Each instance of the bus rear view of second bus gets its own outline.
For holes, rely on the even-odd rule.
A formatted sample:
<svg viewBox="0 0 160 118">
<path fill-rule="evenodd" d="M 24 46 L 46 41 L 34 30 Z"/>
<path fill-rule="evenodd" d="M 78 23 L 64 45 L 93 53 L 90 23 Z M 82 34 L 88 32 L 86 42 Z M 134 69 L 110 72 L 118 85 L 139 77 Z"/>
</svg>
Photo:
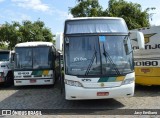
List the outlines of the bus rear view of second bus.
<svg viewBox="0 0 160 118">
<path fill-rule="evenodd" d="M 68 100 L 91 99 L 100 99 L 121 97 L 128 96 L 134 96 L 135 78 L 133 56 L 131 42 L 129 36 L 130 34 L 126 25 L 125 21 L 121 18 L 99 17 L 91 18 L 78 18 L 70 19 L 65 21 L 64 38 L 64 70 L 65 92 L 65 98 Z M 142 33 L 136 32 L 132 32 L 138 37 L 139 47 L 144 49 L 144 38 Z"/>
</svg>

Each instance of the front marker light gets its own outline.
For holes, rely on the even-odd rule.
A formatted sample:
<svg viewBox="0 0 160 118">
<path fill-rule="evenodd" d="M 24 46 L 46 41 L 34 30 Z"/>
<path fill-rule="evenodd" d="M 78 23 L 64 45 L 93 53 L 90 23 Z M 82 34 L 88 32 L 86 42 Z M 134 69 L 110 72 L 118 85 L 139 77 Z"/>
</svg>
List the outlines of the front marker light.
<svg viewBox="0 0 160 118">
<path fill-rule="evenodd" d="M 72 86 L 81 87 L 83 87 L 81 83 L 77 81 L 67 80 L 65 80 L 65 84 Z"/>
<path fill-rule="evenodd" d="M 135 78 L 134 80 L 134 76 L 133 78 L 125 79 L 122 83 L 122 85 L 130 84 L 134 82 Z"/>
</svg>

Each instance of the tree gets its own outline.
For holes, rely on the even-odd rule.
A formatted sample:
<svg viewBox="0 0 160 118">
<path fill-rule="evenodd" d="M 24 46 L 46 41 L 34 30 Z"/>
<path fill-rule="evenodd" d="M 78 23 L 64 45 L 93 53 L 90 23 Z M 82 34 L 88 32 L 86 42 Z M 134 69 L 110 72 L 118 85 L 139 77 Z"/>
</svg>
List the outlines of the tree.
<svg viewBox="0 0 160 118">
<path fill-rule="evenodd" d="M 91 17 L 102 16 L 100 15 L 104 12 L 102 12 L 102 8 L 99 4 L 98 0 L 84 0 L 86 1 L 82 0 L 78 0 L 78 6 L 77 4 L 74 8 L 70 8 L 69 10 L 74 17 Z"/>
<path fill-rule="evenodd" d="M 107 8 L 108 14 L 106 14 L 112 17 L 121 17 L 125 20 L 127 24 L 129 29 L 134 29 L 144 27 L 148 27 L 150 25 L 149 22 L 149 12 L 148 14 L 149 9 L 147 9 L 143 11 L 142 10 L 141 5 L 136 3 L 128 2 L 127 2 L 123 0 L 111 0 L 109 1 L 108 10 Z"/>
<path fill-rule="evenodd" d="M 1 47 L 7 44 L 8 45 L 8 49 L 12 49 L 12 48 L 17 42 L 19 35 L 19 31 L 18 33 L 17 27 L 20 26 L 19 23 L 15 22 L 12 22 L 12 24 L 10 24 L 6 22 L 5 24 L 1 26 L 0 31 L 0 35 L 1 33 L 0 37 L 0 41 Z"/>
<path fill-rule="evenodd" d="M 53 36 L 50 29 L 46 27 L 45 26 L 44 22 L 38 20 L 32 23 L 31 21 L 23 21 L 21 25 L 20 24 L 19 22 L 13 22 L 10 24 L 6 22 L 6 23 L 1 26 L 0 31 L 0 42 L 1 48 L 4 44 L 8 44 L 8 49 L 13 49 L 13 48 L 17 43 L 33 41 L 44 41 L 51 42 L 53 38 Z"/>
<path fill-rule="evenodd" d="M 77 0 L 78 2 L 78 4 L 74 7 L 69 9 L 71 14 L 74 16 L 72 17 L 85 17 L 100 16 L 117 17 L 123 17 L 126 22 L 129 29 L 134 29 L 143 27 L 147 27 L 151 25 L 149 23 L 149 19 L 151 15 L 151 14 L 148 13 L 149 10 L 152 10 L 156 8 L 147 8 L 146 10 L 142 11 L 141 5 L 136 3 L 128 2 L 127 2 L 123 0 L 109 0 L 108 4 L 108 8 L 106 10 L 102 10 L 102 6 L 99 5 L 98 0 Z"/>
</svg>

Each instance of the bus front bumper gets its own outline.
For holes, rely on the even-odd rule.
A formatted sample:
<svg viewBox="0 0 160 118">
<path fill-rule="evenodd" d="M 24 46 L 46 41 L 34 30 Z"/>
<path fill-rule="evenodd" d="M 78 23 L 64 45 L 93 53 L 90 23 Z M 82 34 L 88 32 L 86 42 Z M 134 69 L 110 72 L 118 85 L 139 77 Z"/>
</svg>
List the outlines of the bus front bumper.
<svg viewBox="0 0 160 118">
<path fill-rule="evenodd" d="M 53 79 L 47 78 L 49 79 L 25 79 L 27 80 L 14 79 L 14 86 L 20 86 L 33 85 L 50 85 L 54 84 Z"/>
<path fill-rule="evenodd" d="M 108 88 L 98 88 L 94 89 L 92 88 L 88 88 L 78 87 L 72 86 L 65 84 L 65 96 L 66 100 L 76 100 L 91 99 L 100 99 L 115 98 L 124 97 L 128 96 L 126 97 L 133 96 L 134 94 L 135 84 L 133 81 L 133 83 L 125 85 L 121 85 L 120 87 Z M 103 93 L 105 92 L 109 94 L 102 96 L 102 95 L 100 96 L 96 94 L 100 93 Z"/>
</svg>

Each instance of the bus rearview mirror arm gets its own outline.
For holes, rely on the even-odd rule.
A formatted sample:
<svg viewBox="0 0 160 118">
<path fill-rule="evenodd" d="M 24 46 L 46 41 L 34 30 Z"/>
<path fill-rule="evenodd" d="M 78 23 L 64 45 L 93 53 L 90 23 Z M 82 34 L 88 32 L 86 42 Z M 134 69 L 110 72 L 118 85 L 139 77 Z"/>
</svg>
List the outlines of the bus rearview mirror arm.
<svg viewBox="0 0 160 118">
<path fill-rule="evenodd" d="M 142 32 L 134 31 L 130 31 L 130 34 L 129 32 L 131 40 L 134 40 L 138 42 L 139 49 L 144 49 L 145 48 L 144 37 L 143 33 Z"/>
</svg>

